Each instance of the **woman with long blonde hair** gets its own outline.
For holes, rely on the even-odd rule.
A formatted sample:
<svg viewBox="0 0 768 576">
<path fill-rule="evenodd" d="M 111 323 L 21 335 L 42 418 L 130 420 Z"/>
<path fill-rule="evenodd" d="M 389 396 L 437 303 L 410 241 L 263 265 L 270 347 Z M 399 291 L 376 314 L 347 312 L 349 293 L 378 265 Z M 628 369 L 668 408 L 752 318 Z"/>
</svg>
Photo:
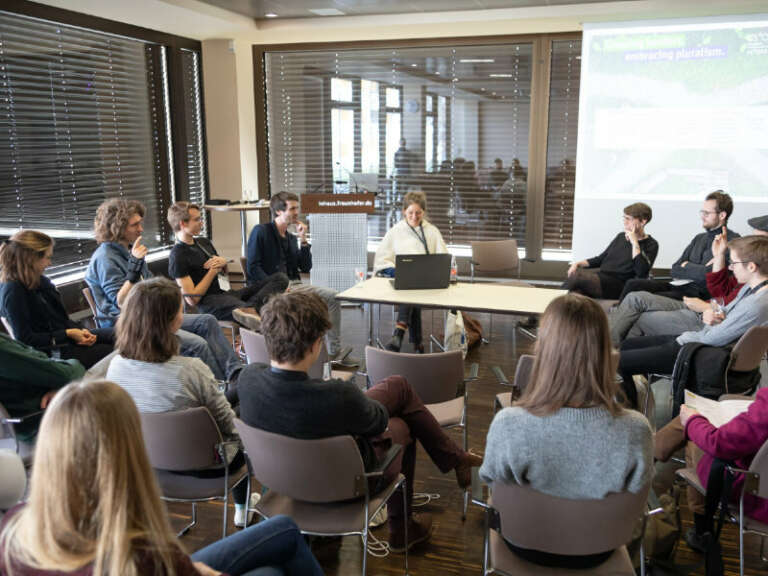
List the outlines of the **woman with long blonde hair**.
<svg viewBox="0 0 768 576">
<path fill-rule="evenodd" d="M 117 385 L 106 381 L 69 384 L 56 395 L 43 418 L 33 465 L 29 501 L 5 515 L 0 536 L 0 573 L 15 576 L 54 574 L 136 576 L 153 574 L 171 576 L 220 574 L 222 570 L 232 575 L 260 573 L 259 567 L 274 567 L 288 574 L 322 574 L 296 526 L 286 516 L 263 522 L 187 556 L 171 530 L 154 476 L 143 445 L 139 415 L 129 395 Z"/>
<path fill-rule="evenodd" d="M 54 247 L 54 240 L 44 233 L 33 230 L 21 230 L 10 237 L 0 248 L 0 313 L 10 325 L 16 339 L 51 356 L 78 360 L 87 369 L 113 351 L 114 338 L 112 329 L 87 329 L 69 318 L 62 302 L 61 296 L 54 284 L 43 272 L 50 265 Z"/>
<path fill-rule="evenodd" d="M 620 388 L 616 378 L 617 358 L 612 349 L 607 319 L 599 304 L 584 296 L 569 293 L 552 301 L 542 316 L 531 378 L 521 397 L 512 407 L 501 410 L 494 418 L 488 434 L 485 455 L 479 476 L 486 482 L 514 482 L 556 497 L 575 499 L 600 499 L 613 492 L 639 492 L 650 482 L 652 471 L 652 433 L 648 421 L 638 412 L 622 408 L 616 397 Z M 515 551 L 531 561 L 549 566 L 583 568 L 597 565 L 609 557 L 611 552 L 582 557 L 560 556 L 519 548 L 508 542 Z"/>
</svg>

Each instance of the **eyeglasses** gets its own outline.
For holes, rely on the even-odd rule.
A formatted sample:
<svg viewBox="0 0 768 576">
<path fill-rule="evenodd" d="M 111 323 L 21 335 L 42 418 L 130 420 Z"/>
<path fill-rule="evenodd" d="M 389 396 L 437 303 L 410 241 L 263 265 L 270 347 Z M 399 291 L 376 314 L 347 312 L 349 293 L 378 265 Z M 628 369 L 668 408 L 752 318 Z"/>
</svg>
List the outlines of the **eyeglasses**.
<svg viewBox="0 0 768 576">
<path fill-rule="evenodd" d="M 733 268 L 735 266 L 733 265 L 740 264 L 745 265 L 751 262 L 752 261 L 731 261 L 728 266 L 729 268 Z"/>
</svg>

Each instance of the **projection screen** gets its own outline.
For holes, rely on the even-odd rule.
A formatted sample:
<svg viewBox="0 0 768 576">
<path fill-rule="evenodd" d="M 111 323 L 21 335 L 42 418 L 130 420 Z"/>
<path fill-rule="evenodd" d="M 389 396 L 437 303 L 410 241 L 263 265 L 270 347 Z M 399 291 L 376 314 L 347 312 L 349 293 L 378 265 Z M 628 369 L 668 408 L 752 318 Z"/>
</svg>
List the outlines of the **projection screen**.
<svg viewBox="0 0 768 576">
<path fill-rule="evenodd" d="M 703 230 L 698 212 L 707 193 L 720 188 L 733 197 L 735 208 L 729 226 L 743 235 L 748 233 L 747 218 L 768 213 L 768 15 L 623 23 L 584 24 L 575 191 L 573 260 L 598 255 L 621 228 L 622 207 L 639 200 L 648 203 L 655 213 L 647 230 L 661 244 L 655 267 L 670 268 L 693 236 Z"/>
</svg>

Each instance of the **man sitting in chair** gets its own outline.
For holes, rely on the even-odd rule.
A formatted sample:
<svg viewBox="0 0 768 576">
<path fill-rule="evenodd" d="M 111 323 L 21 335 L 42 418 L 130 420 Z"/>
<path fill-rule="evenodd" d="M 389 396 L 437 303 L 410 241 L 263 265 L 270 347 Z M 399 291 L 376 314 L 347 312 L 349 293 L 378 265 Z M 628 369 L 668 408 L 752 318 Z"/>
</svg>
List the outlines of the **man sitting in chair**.
<svg viewBox="0 0 768 576">
<path fill-rule="evenodd" d="M 168 210 L 167 219 L 176 236 L 176 242 L 169 256 L 169 274 L 181 288 L 187 303 L 198 308 L 200 312 L 212 314 L 219 320 L 235 321 L 253 330 L 258 330 L 260 326 L 258 311 L 271 294 L 284 292 L 290 281 L 285 274 L 278 272 L 238 290 L 231 290 L 226 276 L 227 260 L 219 255 L 210 240 L 199 236 L 203 226 L 200 208 L 195 204 L 182 201 L 171 205 Z"/>
<path fill-rule="evenodd" d="M 317 294 L 289 292 L 272 298 L 262 309 L 262 331 L 271 360 L 270 366 L 251 364 L 245 367 L 239 379 L 240 417 L 246 424 L 269 432 L 302 439 L 315 439 L 349 434 L 356 438 L 366 470 L 371 470 L 393 442 L 405 447 L 386 471 L 386 485 L 401 471 L 406 478 L 409 521 L 407 528 L 408 542 L 405 541 L 402 495 L 398 490 L 388 503 L 391 550 L 398 552 L 430 538 L 433 523 L 428 515 L 411 515 L 417 439 L 442 472 L 455 471 L 458 485 L 462 488 L 469 486 L 471 469 L 482 464 L 482 457 L 462 450 L 449 438 L 406 380 L 400 376 L 390 376 L 363 393 L 354 383 L 338 379 L 323 381 L 310 378 L 307 373 L 319 356 L 325 333 L 331 326 L 326 305 Z"/>
<path fill-rule="evenodd" d="M 749 236 L 734 240 L 729 243 L 731 258 L 730 267 L 737 281 L 743 285 L 735 299 L 723 308 L 721 321 L 705 327 L 697 331 L 687 331 L 678 336 L 671 335 L 645 336 L 625 340 L 621 347 L 618 371 L 624 382 L 624 390 L 632 406 L 637 407 L 637 395 L 632 378 L 635 374 L 657 373 L 664 374 L 672 373 L 678 353 L 684 344 L 694 342 L 712 346 L 725 346 L 737 340 L 752 326 L 768 323 L 768 236 Z"/>
</svg>

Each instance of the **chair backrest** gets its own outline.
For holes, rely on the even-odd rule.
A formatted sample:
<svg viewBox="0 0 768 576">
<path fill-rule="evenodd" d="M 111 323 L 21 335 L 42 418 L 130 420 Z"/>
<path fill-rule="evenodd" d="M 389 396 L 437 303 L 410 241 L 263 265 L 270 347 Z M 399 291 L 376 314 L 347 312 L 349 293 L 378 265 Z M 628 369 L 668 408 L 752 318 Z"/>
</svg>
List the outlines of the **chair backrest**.
<svg viewBox="0 0 768 576">
<path fill-rule="evenodd" d="M 514 239 L 494 241 L 481 241 L 471 242 L 472 254 L 472 258 L 475 263 L 477 271 L 482 274 L 496 274 L 506 272 L 515 272 L 518 276 L 520 263 L 518 254 L 517 241 Z"/>
<path fill-rule="evenodd" d="M 157 469 L 171 471 L 185 471 L 202 469 L 220 464 L 215 444 L 223 442 L 219 429 L 209 411 L 204 406 L 184 410 L 158 413 L 140 413 L 145 446 L 152 466 Z"/>
<path fill-rule="evenodd" d="M 235 424 L 251 465 L 252 472 L 260 483 L 281 494 L 297 500 L 318 503 L 342 501 L 363 496 L 367 491 L 364 467 L 356 442 L 351 436 L 338 436 L 320 439 L 298 439 L 269 432 L 249 426 L 237 418 Z"/>
<path fill-rule="evenodd" d="M 768 440 L 766 440 L 756 454 L 750 465 L 749 470 L 759 474 L 759 481 L 756 496 L 763 498 L 768 498 Z"/>
<path fill-rule="evenodd" d="M 264 335 L 241 327 L 239 331 L 241 336 L 242 345 L 246 355 L 248 364 L 253 363 L 270 364 L 270 358 L 266 346 Z M 322 379 L 324 366 L 328 361 L 327 349 L 323 346 L 316 362 L 310 368 L 308 374 L 311 378 Z"/>
<path fill-rule="evenodd" d="M 26 488 L 26 475 L 23 463 L 21 458 L 15 451 L 0 449 L 0 511 L 4 511 L 9 509 L 19 502 L 23 496 Z"/>
<path fill-rule="evenodd" d="M 82 293 L 90 309 L 93 316 L 94 321 L 97 327 L 100 327 L 99 319 L 100 315 L 94 298 L 90 287 L 86 287 L 82 289 Z"/>
<path fill-rule="evenodd" d="M 750 371 L 758 368 L 762 359 L 768 350 L 768 325 L 750 327 L 736 343 L 731 352 L 731 357 L 729 369 L 736 371 Z"/>
<path fill-rule="evenodd" d="M 522 393 L 529 383 L 535 358 L 533 355 L 524 354 L 519 357 L 515 373 L 514 386 Z"/>
<path fill-rule="evenodd" d="M 13 328 L 10 322 L 7 317 L 3 316 L 0 316 L 0 320 L 2 323 L 6 331 L 11 338 L 15 340 L 16 338 Z"/>
<path fill-rule="evenodd" d="M 492 488 L 492 507 L 500 513 L 500 532 L 504 538 L 517 546 L 556 554 L 573 555 L 593 554 L 616 549 L 632 540 L 635 523 L 643 515 L 646 505 L 649 485 L 636 494 L 628 492 L 610 494 L 603 499 L 577 500 L 554 497 L 514 483 L 493 483 Z"/>
<path fill-rule="evenodd" d="M 456 397 L 460 385 L 464 378 L 464 365 L 461 350 L 427 354 L 413 354 L 393 352 L 368 346 L 365 351 L 367 372 L 371 382 L 375 383 L 392 375 L 400 375 L 406 378 L 425 404 L 433 404 L 447 401 Z"/>
</svg>

